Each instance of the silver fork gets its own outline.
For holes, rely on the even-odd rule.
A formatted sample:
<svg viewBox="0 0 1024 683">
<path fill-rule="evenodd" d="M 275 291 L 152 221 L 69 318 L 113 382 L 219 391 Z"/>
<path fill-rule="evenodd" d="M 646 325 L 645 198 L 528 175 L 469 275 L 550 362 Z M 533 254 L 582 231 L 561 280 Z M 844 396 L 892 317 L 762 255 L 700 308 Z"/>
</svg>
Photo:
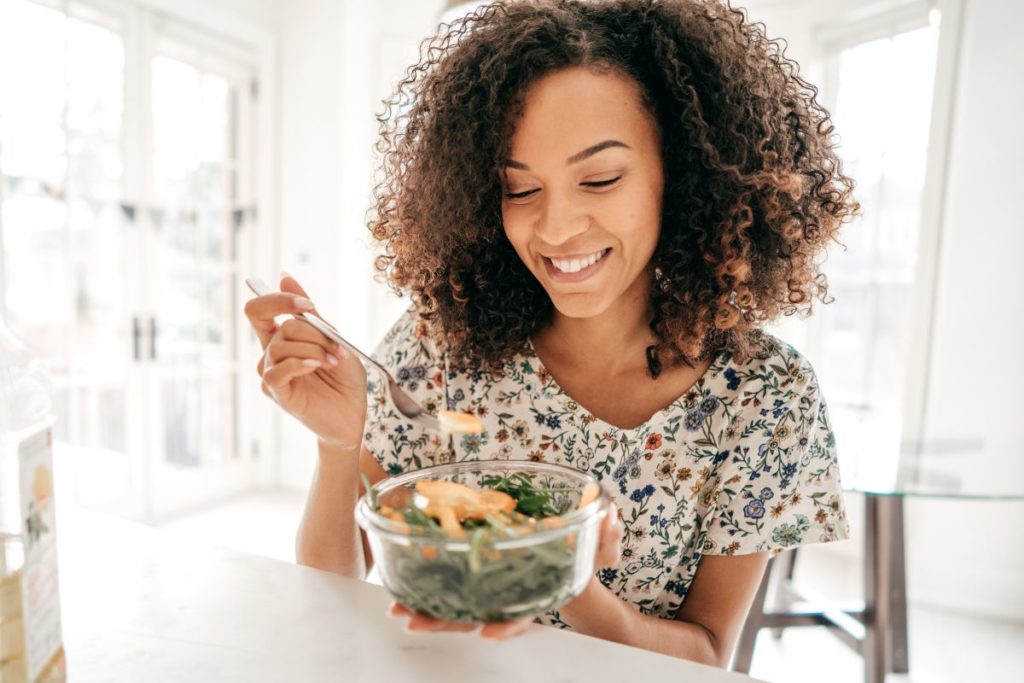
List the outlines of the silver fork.
<svg viewBox="0 0 1024 683">
<path fill-rule="evenodd" d="M 376 369 L 387 383 L 387 389 L 395 406 L 401 414 L 433 431 L 441 431 L 439 420 L 428 413 L 426 409 L 401 388 L 386 368 L 343 338 L 334 327 L 321 318 L 310 312 L 304 312 L 297 315 L 330 339 L 350 351 L 363 361 L 364 367 Z M 259 296 L 276 293 L 258 277 L 244 280 L 250 289 Z"/>
</svg>

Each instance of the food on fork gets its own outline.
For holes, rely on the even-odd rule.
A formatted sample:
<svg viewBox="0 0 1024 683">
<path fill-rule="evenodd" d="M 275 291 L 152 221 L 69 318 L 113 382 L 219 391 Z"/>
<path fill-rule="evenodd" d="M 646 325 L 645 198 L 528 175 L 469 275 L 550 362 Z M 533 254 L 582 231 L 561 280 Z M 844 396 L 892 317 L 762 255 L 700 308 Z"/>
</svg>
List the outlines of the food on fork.
<svg viewBox="0 0 1024 683">
<path fill-rule="evenodd" d="M 484 431 L 483 425 L 479 419 L 472 414 L 455 411 L 443 410 L 438 413 L 438 417 L 440 424 L 442 430 L 447 433 L 479 433 Z"/>
</svg>

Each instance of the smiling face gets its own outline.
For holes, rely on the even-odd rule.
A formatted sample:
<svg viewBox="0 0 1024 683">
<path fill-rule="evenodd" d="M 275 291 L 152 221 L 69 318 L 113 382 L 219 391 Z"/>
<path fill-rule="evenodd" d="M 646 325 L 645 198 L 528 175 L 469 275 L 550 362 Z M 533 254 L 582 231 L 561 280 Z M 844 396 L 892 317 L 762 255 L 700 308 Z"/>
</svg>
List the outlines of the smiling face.
<svg viewBox="0 0 1024 683">
<path fill-rule="evenodd" d="M 573 319 L 600 316 L 624 296 L 647 293 L 648 267 L 659 237 L 664 181 L 658 127 L 652 116 L 643 106 L 639 86 L 628 77 L 572 67 L 549 75 L 532 85 L 525 95 L 523 112 L 515 126 L 506 173 L 502 211 L 505 232 L 515 250 L 547 292 L 558 312 Z"/>
</svg>

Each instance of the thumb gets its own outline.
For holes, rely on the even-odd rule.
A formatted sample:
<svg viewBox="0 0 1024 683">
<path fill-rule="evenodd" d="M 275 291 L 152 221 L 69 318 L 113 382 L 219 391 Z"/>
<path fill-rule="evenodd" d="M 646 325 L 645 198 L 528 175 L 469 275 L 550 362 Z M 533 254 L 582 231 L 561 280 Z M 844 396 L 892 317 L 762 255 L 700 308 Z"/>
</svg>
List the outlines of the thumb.
<svg viewBox="0 0 1024 683">
<path fill-rule="evenodd" d="M 280 279 L 280 291 L 286 293 L 296 294 L 310 300 L 310 298 L 306 291 L 298 282 L 294 277 L 282 271 Z M 315 306 L 311 311 L 313 314 L 322 319 L 324 319 Z"/>
<path fill-rule="evenodd" d="M 284 292 L 296 294 L 309 298 L 308 294 L 295 278 L 287 273 L 282 272 L 280 279 L 280 290 Z"/>
<path fill-rule="evenodd" d="M 611 503 L 607 514 L 602 525 L 597 556 L 597 566 L 606 567 L 615 565 L 621 559 L 621 547 L 623 530 L 618 508 L 615 504 Z"/>
</svg>

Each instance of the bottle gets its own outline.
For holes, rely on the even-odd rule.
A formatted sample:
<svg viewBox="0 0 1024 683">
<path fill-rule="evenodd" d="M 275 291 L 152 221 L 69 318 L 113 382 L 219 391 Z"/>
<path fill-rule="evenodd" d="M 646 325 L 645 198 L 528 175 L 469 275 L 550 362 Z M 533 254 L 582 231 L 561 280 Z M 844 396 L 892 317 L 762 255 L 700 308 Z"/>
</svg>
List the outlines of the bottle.
<svg viewBox="0 0 1024 683">
<path fill-rule="evenodd" d="M 50 382 L 42 366 L 5 326 L 0 305 L 0 683 L 51 683 L 65 680 L 65 662 L 62 642 L 57 574 L 56 521 L 54 509 L 52 455 L 53 414 Z"/>
</svg>

